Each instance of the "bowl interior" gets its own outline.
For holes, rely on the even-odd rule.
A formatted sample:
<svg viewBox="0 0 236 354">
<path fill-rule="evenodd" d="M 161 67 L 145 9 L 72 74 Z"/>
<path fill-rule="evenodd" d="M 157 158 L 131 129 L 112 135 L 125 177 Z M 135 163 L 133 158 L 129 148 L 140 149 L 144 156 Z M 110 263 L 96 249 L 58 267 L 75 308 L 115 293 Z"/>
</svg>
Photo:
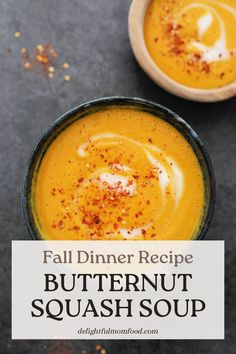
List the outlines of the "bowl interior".
<svg viewBox="0 0 236 354">
<path fill-rule="evenodd" d="M 113 106 L 122 106 L 147 112 L 166 121 L 175 127 L 184 137 L 188 141 L 195 153 L 197 157 L 203 173 L 205 189 L 205 203 L 202 220 L 195 238 L 203 238 L 208 228 L 212 216 L 215 199 L 215 185 L 214 176 L 211 163 L 208 155 L 202 143 L 192 128 L 182 119 L 176 114 L 158 104 L 146 100 L 122 97 L 112 97 L 94 100 L 79 106 L 68 112 L 58 119 L 52 125 L 43 135 L 35 147 L 28 163 L 25 176 L 22 203 L 24 213 L 28 229 L 33 239 L 42 239 L 39 229 L 38 222 L 35 217 L 35 211 L 34 200 L 35 194 L 34 189 L 37 175 L 40 165 L 45 153 L 52 142 L 62 131 L 77 120 L 97 111 L 106 110 Z"/>
</svg>

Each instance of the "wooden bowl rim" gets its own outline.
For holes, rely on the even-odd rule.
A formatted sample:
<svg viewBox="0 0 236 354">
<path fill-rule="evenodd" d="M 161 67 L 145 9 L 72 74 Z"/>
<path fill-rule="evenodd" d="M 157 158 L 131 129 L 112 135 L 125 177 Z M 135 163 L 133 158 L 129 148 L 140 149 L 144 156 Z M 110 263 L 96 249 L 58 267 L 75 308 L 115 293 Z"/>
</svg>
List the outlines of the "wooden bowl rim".
<svg viewBox="0 0 236 354">
<path fill-rule="evenodd" d="M 136 59 L 142 68 L 146 73 L 154 82 L 167 91 L 168 91 L 177 96 L 190 100 L 201 102 L 215 102 L 228 99 L 236 95 L 236 81 L 219 88 L 211 89 L 204 89 L 192 88 L 179 83 L 171 78 L 160 69 L 155 63 L 151 57 L 147 49 L 144 38 L 144 33 L 143 29 L 144 25 L 144 20 L 146 12 L 151 0 L 132 0 L 131 6 L 130 6 L 128 22 L 130 43 Z"/>
</svg>

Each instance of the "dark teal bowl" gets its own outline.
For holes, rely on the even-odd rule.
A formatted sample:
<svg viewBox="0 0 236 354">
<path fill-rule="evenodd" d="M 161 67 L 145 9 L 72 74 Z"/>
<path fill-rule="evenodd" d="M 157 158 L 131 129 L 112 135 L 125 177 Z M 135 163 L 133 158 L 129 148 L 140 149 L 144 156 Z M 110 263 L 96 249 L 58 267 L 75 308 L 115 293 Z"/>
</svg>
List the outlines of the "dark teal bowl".
<svg viewBox="0 0 236 354">
<path fill-rule="evenodd" d="M 154 102 L 137 98 L 119 97 L 110 97 L 93 100 L 78 106 L 66 113 L 54 122 L 38 141 L 29 159 L 26 170 L 23 189 L 22 204 L 27 227 L 32 238 L 38 240 L 42 239 L 39 231 L 36 225 L 34 215 L 37 215 L 33 211 L 34 206 L 32 201 L 34 200 L 33 189 L 39 168 L 44 155 L 52 141 L 65 129 L 77 120 L 97 111 L 104 110 L 114 106 L 123 106 L 147 112 L 166 121 L 175 127 L 189 143 L 197 156 L 199 162 L 203 173 L 205 186 L 205 204 L 202 221 L 196 234 L 194 239 L 201 239 L 205 236 L 210 224 L 213 214 L 215 202 L 215 180 L 212 165 L 208 154 L 203 144 L 193 129 L 179 116 L 168 109 Z"/>
</svg>

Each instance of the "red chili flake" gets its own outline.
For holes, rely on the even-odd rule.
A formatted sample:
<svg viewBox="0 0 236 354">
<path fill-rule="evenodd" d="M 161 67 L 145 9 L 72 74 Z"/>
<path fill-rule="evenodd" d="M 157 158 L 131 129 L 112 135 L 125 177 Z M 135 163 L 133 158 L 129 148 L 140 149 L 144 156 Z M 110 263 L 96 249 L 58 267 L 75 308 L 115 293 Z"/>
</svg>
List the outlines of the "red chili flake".
<svg viewBox="0 0 236 354">
<path fill-rule="evenodd" d="M 183 28 L 184 27 L 180 24 L 178 24 L 175 26 L 175 30 L 179 30 Z"/>
<path fill-rule="evenodd" d="M 117 230 L 119 226 L 119 225 L 115 223 L 114 225 L 113 225 L 115 230 Z"/>
<path fill-rule="evenodd" d="M 150 173 L 149 178 L 155 178 L 156 176 L 153 171 L 151 172 Z"/>
<path fill-rule="evenodd" d="M 120 162 L 120 161 L 117 157 L 114 161 L 114 164 L 119 164 Z"/>
<path fill-rule="evenodd" d="M 119 191 L 120 196 L 129 196 L 130 194 L 130 192 L 128 191 L 121 191 L 120 193 Z"/>
<path fill-rule="evenodd" d="M 64 222 L 65 221 L 61 220 L 59 221 L 57 226 L 61 229 L 64 227 Z"/>
<path fill-rule="evenodd" d="M 134 180 L 130 179 L 128 180 L 126 185 L 129 186 L 133 185 L 133 181 Z"/>
<path fill-rule="evenodd" d="M 123 220 L 124 219 L 120 216 L 118 216 L 117 219 L 118 222 L 122 222 Z"/>
<path fill-rule="evenodd" d="M 95 224 L 99 224 L 100 223 L 100 219 L 99 216 L 95 215 L 94 218 L 94 222 Z"/>
<path fill-rule="evenodd" d="M 194 53 L 194 59 L 199 60 L 202 58 L 202 54 L 200 53 Z"/>
<path fill-rule="evenodd" d="M 40 54 L 36 56 L 36 58 L 39 62 L 44 64 L 48 64 L 48 56 L 44 54 Z"/>
<path fill-rule="evenodd" d="M 169 33 L 173 31 L 174 29 L 174 27 L 172 23 L 168 23 L 167 26 L 167 32 Z"/>
<path fill-rule="evenodd" d="M 76 231 L 80 230 L 80 227 L 76 225 L 72 228 Z"/>
<path fill-rule="evenodd" d="M 188 59 L 187 61 L 187 65 L 188 65 L 192 66 L 194 63 L 192 59 Z"/>
<path fill-rule="evenodd" d="M 78 181 L 80 183 L 82 183 L 84 180 L 84 178 L 79 178 Z"/>
<path fill-rule="evenodd" d="M 174 45 L 177 46 L 181 46 L 186 43 L 181 39 L 181 37 L 179 35 L 175 34 L 173 38 Z"/>
<path fill-rule="evenodd" d="M 99 199 L 93 199 L 92 201 L 92 205 L 98 205 L 99 203 Z"/>
<path fill-rule="evenodd" d="M 142 229 L 141 232 L 143 235 L 146 235 L 146 230 L 144 229 Z"/>
<path fill-rule="evenodd" d="M 203 64 L 202 71 L 206 73 L 207 75 L 210 71 L 210 66 L 207 62 L 203 62 Z"/>
<path fill-rule="evenodd" d="M 175 47 L 174 46 L 171 50 L 171 53 L 175 55 L 179 55 L 183 53 L 184 52 L 183 49 Z"/>
<path fill-rule="evenodd" d="M 82 219 L 82 223 L 84 224 L 88 224 L 88 222 L 85 217 Z"/>
<path fill-rule="evenodd" d="M 73 218 L 72 217 L 70 213 L 68 211 L 66 214 L 69 219 Z"/>
<path fill-rule="evenodd" d="M 148 140 L 152 145 L 153 143 L 153 142 L 151 138 L 149 138 Z"/>
<path fill-rule="evenodd" d="M 61 188 L 58 190 L 60 194 L 64 194 L 64 190 L 65 189 Z"/>
</svg>

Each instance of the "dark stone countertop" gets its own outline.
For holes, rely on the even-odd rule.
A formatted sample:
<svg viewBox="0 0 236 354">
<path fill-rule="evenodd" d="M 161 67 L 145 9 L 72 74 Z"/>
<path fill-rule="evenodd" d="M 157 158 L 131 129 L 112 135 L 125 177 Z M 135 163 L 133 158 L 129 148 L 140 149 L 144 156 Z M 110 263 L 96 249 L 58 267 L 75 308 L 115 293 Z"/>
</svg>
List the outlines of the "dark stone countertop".
<svg viewBox="0 0 236 354">
<path fill-rule="evenodd" d="M 111 95 L 125 95 L 151 99 L 168 107 L 180 114 L 199 134 L 206 146 L 212 159 L 217 183 L 217 202 L 214 218 L 207 236 L 208 239 L 224 239 L 226 248 L 226 341 L 220 341 L 100 341 L 109 353 L 160 353 L 165 354 L 182 353 L 231 354 L 235 353 L 235 308 L 236 288 L 235 276 L 236 264 L 235 260 L 236 248 L 235 230 L 236 226 L 236 104 L 235 98 L 221 103 L 211 104 L 202 104 L 182 100 L 171 95 L 159 88 L 145 75 L 137 64 L 132 53 L 128 39 L 127 20 L 129 1 L 123 0 L 1 0 L 0 5 L 0 61 L 1 85 L 0 96 L 1 114 L 0 151 L 1 161 L 0 165 L 1 175 L 0 183 L 1 203 L 0 209 L 1 235 L 0 257 L 1 263 L 0 305 L 1 313 L 0 342 L 0 353 L 34 354 L 49 353 L 51 346 L 55 346 L 55 342 L 47 341 L 11 341 L 10 296 L 10 242 L 14 239 L 28 239 L 28 234 L 23 219 L 21 207 L 21 192 L 24 170 L 27 159 L 39 135 L 60 115 L 69 109 L 89 99 Z M 31 49 L 39 43 L 44 43 L 50 41 L 59 53 L 59 61 L 71 63 L 69 71 L 71 78 L 70 82 L 64 82 L 62 73 L 51 80 L 38 73 L 24 70 L 22 66 L 20 48 L 25 47 Z M 80 353 L 84 349 L 89 353 L 95 353 L 95 341 L 74 341 L 70 343 L 74 348 L 71 353 Z M 14 31 L 19 31 L 23 34 L 18 39 L 14 38 Z"/>
</svg>

